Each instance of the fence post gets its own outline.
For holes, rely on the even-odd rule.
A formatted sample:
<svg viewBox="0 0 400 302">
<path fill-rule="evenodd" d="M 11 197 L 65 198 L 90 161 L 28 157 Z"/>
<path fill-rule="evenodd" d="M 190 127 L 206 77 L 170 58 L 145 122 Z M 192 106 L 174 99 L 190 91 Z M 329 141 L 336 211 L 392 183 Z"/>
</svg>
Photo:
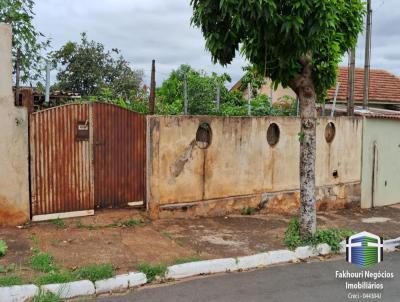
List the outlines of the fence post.
<svg viewBox="0 0 400 302">
<path fill-rule="evenodd" d="M 155 60 L 152 60 L 151 80 L 150 87 L 149 107 L 149 112 L 150 114 L 154 114 L 155 110 L 155 88 L 156 84 L 155 79 Z"/>
<path fill-rule="evenodd" d="M 248 83 L 248 89 L 247 87 L 248 91 L 248 116 L 251 116 L 251 85 L 252 84 Z"/>
<path fill-rule="evenodd" d="M 220 105 L 220 83 L 217 82 L 216 89 L 216 106 L 218 111 L 219 111 Z"/>
<path fill-rule="evenodd" d="M 187 84 L 187 76 L 185 72 L 184 77 L 184 114 L 187 115 L 188 113 L 188 101 Z"/>
</svg>

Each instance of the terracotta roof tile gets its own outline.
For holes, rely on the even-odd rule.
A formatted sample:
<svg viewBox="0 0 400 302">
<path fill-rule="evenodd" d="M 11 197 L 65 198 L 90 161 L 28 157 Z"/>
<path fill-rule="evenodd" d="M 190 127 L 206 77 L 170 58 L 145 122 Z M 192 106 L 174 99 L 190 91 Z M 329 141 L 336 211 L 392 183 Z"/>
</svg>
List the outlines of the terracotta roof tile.
<svg viewBox="0 0 400 302">
<path fill-rule="evenodd" d="M 369 96 L 370 102 L 385 102 L 400 103 L 400 78 L 384 70 L 372 69 L 370 71 L 370 81 Z M 342 102 L 347 100 L 347 91 L 348 71 L 348 67 L 339 67 L 338 80 L 340 83 L 337 100 Z M 362 102 L 363 98 L 364 68 L 356 68 L 355 87 L 355 102 Z M 335 86 L 328 90 L 328 99 L 333 99 L 335 91 Z"/>
</svg>

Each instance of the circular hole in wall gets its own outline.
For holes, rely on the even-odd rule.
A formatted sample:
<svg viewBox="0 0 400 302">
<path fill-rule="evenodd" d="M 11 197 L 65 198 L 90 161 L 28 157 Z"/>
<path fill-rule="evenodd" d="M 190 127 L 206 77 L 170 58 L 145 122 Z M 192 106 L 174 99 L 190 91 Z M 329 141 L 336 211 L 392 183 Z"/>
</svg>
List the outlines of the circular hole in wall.
<svg viewBox="0 0 400 302">
<path fill-rule="evenodd" d="M 280 135 L 280 131 L 279 126 L 275 123 L 271 123 L 268 128 L 267 133 L 267 141 L 270 146 L 275 146 L 279 141 Z"/>
<path fill-rule="evenodd" d="M 204 149 L 208 148 L 211 143 L 212 135 L 211 126 L 207 123 L 201 123 L 198 128 L 196 134 L 196 144 L 199 148 Z"/>
<path fill-rule="evenodd" d="M 325 138 L 327 143 L 331 143 L 334 139 L 335 138 L 336 130 L 334 123 L 330 122 L 329 122 L 326 127 L 325 130 Z"/>
</svg>

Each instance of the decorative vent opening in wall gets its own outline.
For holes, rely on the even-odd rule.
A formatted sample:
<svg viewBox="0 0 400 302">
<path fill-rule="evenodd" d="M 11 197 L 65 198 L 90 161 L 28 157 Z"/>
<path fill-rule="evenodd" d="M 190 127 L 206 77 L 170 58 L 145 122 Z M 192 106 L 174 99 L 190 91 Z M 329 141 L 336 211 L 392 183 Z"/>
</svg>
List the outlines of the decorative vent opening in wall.
<svg viewBox="0 0 400 302">
<path fill-rule="evenodd" d="M 334 124 L 335 123 L 329 122 L 326 127 L 325 130 L 325 138 L 327 143 L 331 143 L 334 139 L 336 134 L 336 128 Z"/>
<path fill-rule="evenodd" d="M 270 146 L 274 146 L 279 142 L 280 136 L 280 131 L 279 126 L 275 123 L 271 123 L 268 128 L 267 133 L 267 141 Z"/>
<path fill-rule="evenodd" d="M 201 123 L 198 128 L 196 134 L 196 144 L 199 148 L 204 149 L 208 148 L 210 146 L 212 138 L 212 133 L 211 126 L 207 123 Z"/>
</svg>

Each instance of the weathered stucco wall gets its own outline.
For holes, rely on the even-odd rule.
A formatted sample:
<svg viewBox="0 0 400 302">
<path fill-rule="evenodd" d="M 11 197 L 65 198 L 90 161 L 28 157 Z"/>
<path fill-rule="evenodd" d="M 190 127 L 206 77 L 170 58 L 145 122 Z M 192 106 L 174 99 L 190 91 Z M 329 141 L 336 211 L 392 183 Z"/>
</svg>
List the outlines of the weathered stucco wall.
<svg viewBox="0 0 400 302">
<path fill-rule="evenodd" d="M 295 191 L 299 189 L 299 138 L 300 124 L 299 119 L 291 117 L 220 117 L 198 116 L 148 116 L 148 167 L 147 172 L 148 205 L 153 214 L 158 211 L 159 206 L 209 200 L 255 195 L 273 192 Z M 320 118 L 317 130 L 317 186 L 332 186 L 347 183 L 359 183 L 361 172 L 361 141 L 362 121 L 358 119 L 349 119 L 344 116 L 332 119 Z M 208 123 L 212 130 L 212 140 L 208 149 L 200 149 L 195 142 L 196 132 L 199 125 L 204 122 Z M 267 129 L 271 123 L 276 123 L 280 130 L 280 140 L 273 148 L 267 143 Z M 325 127 L 331 121 L 335 124 L 336 134 L 332 143 L 328 144 L 325 139 Z"/>
<path fill-rule="evenodd" d="M 365 119 L 363 123 L 363 146 L 362 185 L 362 199 L 361 206 L 364 208 L 370 208 L 376 206 L 382 206 L 400 203 L 400 120 L 380 119 Z"/>
<path fill-rule="evenodd" d="M 14 106 L 14 99 L 12 91 L 11 33 L 11 27 L 0 22 L 0 130 L 0 225 L 15 225 L 23 223 L 29 220 L 30 216 L 29 196 L 28 165 L 28 120 L 27 111 L 25 107 L 18 108 Z"/>
</svg>

